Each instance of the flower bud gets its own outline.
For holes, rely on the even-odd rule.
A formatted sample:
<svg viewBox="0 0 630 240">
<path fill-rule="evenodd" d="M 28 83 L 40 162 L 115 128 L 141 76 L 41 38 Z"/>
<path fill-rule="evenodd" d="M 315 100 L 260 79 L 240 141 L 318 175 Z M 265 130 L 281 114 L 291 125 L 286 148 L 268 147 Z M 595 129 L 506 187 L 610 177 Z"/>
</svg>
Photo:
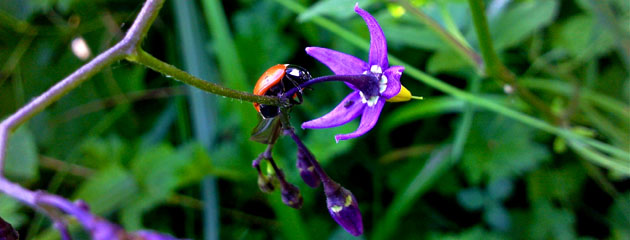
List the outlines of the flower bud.
<svg viewBox="0 0 630 240">
<path fill-rule="evenodd" d="M 298 188 L 292 184 L 288 183 L 282 185 L 282 200 L 284 204 L 293 208 L 297 209 L 301 208 L 303 201 L 302 195 L 301 194 Z"/>
<path fill-rule="evenodd" d="M 275 189 L 274 184 L 273 186 L 274 175 L 267 177 L 261 174 L 259 174 L 258 177 L 258 186 L 261 191 L 267 193 L 273 192 Z"/>
<path fill-rule="evenodd" d="M 327 207 L 332 218 L 347 231 L 354 236 L 360 236 L 363 232 L 362 217 L 355 197 L 351 192 L 343 187 L 339 186 L 336 190 L 330 192 L 326 191 L 327 203 Z"/>
<path fill-rule="evenodd" d="M 317 188 L 321 182 L 319 177 L 315 171 L 315 168 L 311 161 L 315 161 L 315 159 L 311 153 L 306 149 L 298 148 L 297 159 L 297 167 L 303 180 L 306 184 L 312 188 Z"/>
</svg>

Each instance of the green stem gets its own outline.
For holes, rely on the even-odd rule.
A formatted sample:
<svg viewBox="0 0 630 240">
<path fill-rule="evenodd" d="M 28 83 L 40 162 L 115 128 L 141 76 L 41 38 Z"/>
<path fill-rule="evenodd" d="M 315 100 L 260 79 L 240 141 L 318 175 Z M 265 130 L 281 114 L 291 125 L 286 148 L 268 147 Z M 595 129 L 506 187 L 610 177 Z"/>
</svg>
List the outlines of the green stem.
<svg viewBox="0 0 630 240">
<path fill-rule="evenodd" d="M 488 25 L 485 14 L 485 9 L 482 0 L 468 0 L 469 3 L 473 21 L 483 59 L 484 59 L 486 70 L 489 75 L 494 76 L 498 73 L 502 65 L 493 47 L 492 39 L 490 34 Z"/>
<path fill-rule="evenodd" d="M 543 113 L 546 117 L 557 125 L 561 123 L 561 119 L 554 114 L 548 104 L 543 101 L 533 94 L 526 88 L 521 87 L 516 80 L 516 76 L 505 67 L 499 59 L 493 46 L 492 40 L 489 29 L 485 11 L 484 5 L 482 0 L 468 0 L 470 7 L 474 26 L 483 58 L 485 63 L 485 72 L 490 76 L 506 84 L 513 86 L 518 94 L 528 103 Z"/>
<path fill-rule="evenodd" d="M 405 10 L 409 12 L 420 21 L 436 33 L 459 54 L 472 65 L 478 72 L 482 73 L 483 71 L 484 64 L 483 60 L 479 54 L 469 47 L 454 35 L 445 30 L 441 25 L 423 12 L 417 8 L 410 4 L 408 0 L 396 0 Z"/>
<path fill-rule="evenodd" d="M 252 102 L 256 102 L 261 104 L 274 105 L 281 105 L 288 104 L 288 102 L 282 101 L 278 98 L 274 97 L 255 95 L 251 93 L 235 90 L 210 82 L 198 78 L 174 66 L 164 62 L 154 57 L 148 53 L 142 50 L 138 50 L 135 54 L 130 54 L 127 58 L 127 60 L 143 65 L 167 76 L 210 93 L 226 97 Z"/>
</svg>

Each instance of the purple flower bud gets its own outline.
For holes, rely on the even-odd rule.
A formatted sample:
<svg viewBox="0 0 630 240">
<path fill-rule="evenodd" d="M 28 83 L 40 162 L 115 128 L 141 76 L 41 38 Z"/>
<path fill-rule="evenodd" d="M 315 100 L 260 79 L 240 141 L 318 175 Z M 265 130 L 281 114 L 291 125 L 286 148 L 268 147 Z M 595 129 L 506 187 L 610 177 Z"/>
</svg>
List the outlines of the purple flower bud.
<svg viewBox="0 0 630 240">
<path fill-rule="evenodd" d="M 274 176 L 267 177 L 261 174 L 259 174 L 258 177 L 258 186 L 261 191 L 267 193 L 273 192 L 275 189 L 274 185 L 273 184 Z"/>
<path fill-rule="evenodd" d="M 19 239 L 19 235 L 17 231 L 7 222 L 0 218 L 0 240 L 15 240 Z"/>
<path fill-rule="evenodd" d="M 298 209 L 302 207 L 303 199 L 301 194 L 298 188 L 292 184 L 288 183 L 282 185 L 282 200 L 284 204 L 293 208 Z"/>
<path fill-rule="evenodd" d="M 306 184 L 312 188 L 317 188 L 321 182 L 319 177 L 315 171 L 315 167 L 312 163 L 312 161 L 316 161 L 315 159 L 308 149 L 298 147 L 297 158 L 297 167 L 303 180 Z"/>
<path fill-rule="evenodd" d="M 360 236 L 363 232 L 362 217 L 355 197 L 351 192 L 343 187 L 339 186 L 340 187 L 333 191 L 326 191 L 327 203 L 327 207 L 332 218 L 347 231 L 354 236 Z"/>
</svg>

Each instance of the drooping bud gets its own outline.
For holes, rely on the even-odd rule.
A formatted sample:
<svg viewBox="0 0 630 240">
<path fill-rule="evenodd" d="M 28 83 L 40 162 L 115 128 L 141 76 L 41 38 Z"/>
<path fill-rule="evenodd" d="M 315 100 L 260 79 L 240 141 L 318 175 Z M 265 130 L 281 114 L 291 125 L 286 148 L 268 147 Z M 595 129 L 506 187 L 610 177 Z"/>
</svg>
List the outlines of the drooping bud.
<svg viewBox="0 0 630 240">
<path fill-rule="evenodd" d="M 308 149 L 304 148 L 298 147 L 297 156 L 297 162 L 296 164 L 302 178 L 305 183 L 312 188 L 317 188 L 321 182 L 319 177 L 315 171 L 315 167 L 311 161 L 316 161 L 315 159 Z"/>
<path fill-rule="evenodd" d="M 351 192 L 343 187 L 339 186 L 335 191 L 326 191 L 327 203 L 327 207 L 332 218 L 347 231 L 354 236 L 360 236 L 363 232 L 363 228 L 362 217 L 355 197 Z"/>
<path fill-rule="evenodd" d="M 259 174 L 258 177 L 258 186 L 261 191 L 267 193 L 273 192 L 275 190 L 274 183 L 273 185 L 275 175 L 274 175 L 267 177 L 261 174 Z"/>
<path fill-rule="evenodd" d="M 15 240 L 19 239 L 19 236 L 17 231 L 7 222 L 0 218 L 0 240 Z"/>
<path fill-rule="evenodd" d="M 282 185 L 282 200 L 284 204 L 293 208 L 298 209 L 302 207 L 303 199 L 301 194 L 298 188 L 292 184 L 288 183 Z"/>
</svg>

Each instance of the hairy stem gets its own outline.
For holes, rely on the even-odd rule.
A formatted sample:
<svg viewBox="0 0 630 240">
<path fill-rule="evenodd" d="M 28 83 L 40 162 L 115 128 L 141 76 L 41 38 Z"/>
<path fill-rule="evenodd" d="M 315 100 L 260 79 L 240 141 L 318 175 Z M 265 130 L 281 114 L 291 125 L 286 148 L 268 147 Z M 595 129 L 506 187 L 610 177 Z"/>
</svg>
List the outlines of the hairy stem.
<svg viewBox="0 0 630 240">
<path fill-rule="evenodd" d="M 210 93 L 236 99 L 268 105 L 280 105 L 282 106 L 289 103 L 276 97 L 255 95 L 251 93 L 235 90 L 207 81 L 198 78 L 174 66 L 164 62 L 154 57 L 148 53 L 140 49 L 139 49 L 133 54 L 126 56 L 128 60 L 145 66 L 182 82 Z"/>
<path fill-rule="evenodd" d="M 516 80 L 516 76 L 503 65 L 495 51 L 492 41 L 485 12 L 484 4 L 482 0 L 468 0 L 471 11 L 473 23 L 477 36 L 480 48 L 485 65 L 485 72 L 491 77 L 515 88 L 517 93 L 528 103 L 540 111 L 550 120 L 557 125 L 561 123 L 560 118 L 553 113 L 547 104 L 527 89 L 521 86 Z"/>
<path fill-rule="evenodd" d="M 8 137 L 12 131 L 35 115 L 102 70 L 107 66 L 123 59 L 129 55 L 137 52 L 140 44 L 162 7 L 164 0 L 147 0 L 129 30 L 121 41 L 92 60 L 59 82 L 5 119 L 0 124 L 0 191 L 47 215 L 53 220 L 53 224 L 60 232 L 62 239 L 71 239 L 70 235 L 60 211 L 74 216 L 90 233 L 94 239 L 143 239 L 146 233 L 129 234 L 116 225 L 110 223 L 103 219 L 91 214 L 87 206 L 83 203 L 73 203 L 62 197 L 41 191 L 32 191 L 12 182 L 3 176 L 5 163 Z M 163 239 L 174 239 L 167 236 L 159 235 Z"/>
</svg>

